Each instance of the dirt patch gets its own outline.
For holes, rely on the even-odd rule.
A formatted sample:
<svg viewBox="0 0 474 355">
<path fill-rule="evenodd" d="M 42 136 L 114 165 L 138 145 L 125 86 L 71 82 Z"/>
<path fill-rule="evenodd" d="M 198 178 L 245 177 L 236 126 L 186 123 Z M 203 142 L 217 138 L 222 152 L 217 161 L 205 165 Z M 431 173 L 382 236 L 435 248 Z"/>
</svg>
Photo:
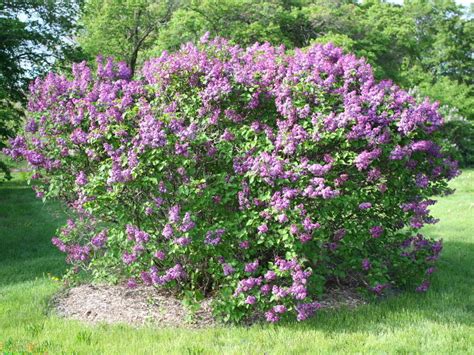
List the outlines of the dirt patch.
<svg viewBox="0 0 474 355">
<path fill-rule="evenodd" d="M 351 288 L 334 288 L 327 290 L 325 295 L 323 299 L 318 302 L 321 304 L 321 309 L 335 309 L 343 307 L 351 308 L 355 308 L 359 306 L 368 303 L 362 297 L 355 289 Z"/>
<path fill-rule="evenodd" d="M 70 289 L 54 298 L 53 303 L 59 315 L 68 318 L 84 321 L 90 323 L 125 323 L 136 326 L 151 324 L 161 327 L 174 327 L 178 326 L 199 327 L 207 327 L 215 325 L 215 321 L 212 315 L 209 299 L 202 302 L 199 310 L 193 315 L 186 308 L 181 301 L 165 290 L 142 286 L 131 289 L 122 285 L 81 285 Z"/>
<path fill-rule="evenodd" d="M 171 293 L 166 290 L 143 286 L 131 289 L 123 285 L 93 285 L 87 284 L 71 288 L 53 298 L 53 304 L 59 316 L 91 323 L 124 323 L 136 326 L 148 324 L 160 327 L 181 327 L 200 328 L 216 326 L 217 322 L 212 316 L 211 299 L 207 299 L 202 302 L 200 309 L 193 314 Z M 333 289 L 328 292 L 324 299 L 320 300 L 321 309 L 333 309 L 343 307 L 354 308 L 366 302 L 352 289 Z M 258 322 L 259 318 L 252 321 Z"/>
</svg>

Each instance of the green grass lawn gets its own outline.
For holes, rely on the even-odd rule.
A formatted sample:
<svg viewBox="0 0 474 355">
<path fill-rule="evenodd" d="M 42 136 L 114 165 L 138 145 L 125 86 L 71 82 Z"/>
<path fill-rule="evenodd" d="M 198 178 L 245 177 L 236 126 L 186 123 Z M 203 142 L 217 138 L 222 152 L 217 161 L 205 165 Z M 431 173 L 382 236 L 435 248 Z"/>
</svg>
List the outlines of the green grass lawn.
<svg viewBox="0 0 474 355">
<path fill-rule="evenodd" d="M 408 293 L 351 310 L 322 311 L 311 321 L 300 324 L 261 325 L 250 327 L 223 327 L 205 330 L 140 328 L 136 329 L 123 325 L 108 325 L 88 326 L 75 321 L 64 320 L 51 313 L 48 303 L 52 296 L 61 286 L 52 276 L 60 276 L 65 270 L 64 257 L 51 245 L 50 240 L 57 226 L 65 221 L 57 205 L 51 204 L 43 205 L 21 179 L 0 185 L 0 353 L 65 353 L 92 354 L 96 353 L 137 354 L 147 353 L 212 354 L 259 354 L 322 353 L 335 352 L 346 353 L 363 352 L 386 353 L 430 353 L 447 354 L 474 353 L 474 169 L 465 172 L 451 184 L 458 191 L 453 195 L 444 198 L 433 208 L 435 216 L 442 219 L 439 224 L 425 228 L 424 233 L 435 238 L 444 238 L 445 246 L 432 287 L 427 294 Z"/>
</svg>

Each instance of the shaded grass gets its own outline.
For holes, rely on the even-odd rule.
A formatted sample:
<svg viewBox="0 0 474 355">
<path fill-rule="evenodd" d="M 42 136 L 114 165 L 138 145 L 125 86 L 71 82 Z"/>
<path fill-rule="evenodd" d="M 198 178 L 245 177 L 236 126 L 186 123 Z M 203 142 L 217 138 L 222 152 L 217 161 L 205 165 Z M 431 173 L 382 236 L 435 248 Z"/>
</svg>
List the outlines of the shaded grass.
<svg viewBox="0 0 474 355">
<path fill-rule="evenodd" d="M 20 180 L 0 185 L 0 352 L 35 352 L 91 354 L 100 353 L 135 354 L 139 353 L 204 354 L 214 353 L 259 354 L 317 353 L 340 352 L 402 353 L 413 352 L 448 354 L 474 353 L 474 170 L 469 170 L 451 184 L 458 190 L 454 195 L 442 198 L 433 209 L 434 215 L 442 220 L 439 224 L 425 228 L 424 233 L 435 238 L 444 238 L 445 245 L 431 289 L 427 294 L 406 293 L 399 296 L 360 307 L 354 310 L 322 311 L 310 322 L 273 325 L 258 325 L 250 327 L 223 327 L 202 330 L 141 328 L 135 329 L 125 325 L 108 325 L 88 326 L 75 321 L 64 320 L 48 313 L 48 303 L 51 297 L 61 286 L 47 274 L 60 275 L 64 270 L 63 256 L 51 246 L 50 239 L 58 225 L 64 222 L 58 205 L 52 204 L 43 205 Z"/>
<path fill-rule="evenodd" d="M 31 188 L 18 178 L 12 181 L 0 184 L 0 240 L 1 244 L 0 253 L 0 286 L 17 283 L 34 279 L 48 273 L 61 274 L 64 270 L 64 259 L 59 251 L 51 245 L 50 239 L 58 226 L 64 222 L 64 218 L 57 204 L 44 204 L 39 200 L 35 198 Z"/>
</svg>

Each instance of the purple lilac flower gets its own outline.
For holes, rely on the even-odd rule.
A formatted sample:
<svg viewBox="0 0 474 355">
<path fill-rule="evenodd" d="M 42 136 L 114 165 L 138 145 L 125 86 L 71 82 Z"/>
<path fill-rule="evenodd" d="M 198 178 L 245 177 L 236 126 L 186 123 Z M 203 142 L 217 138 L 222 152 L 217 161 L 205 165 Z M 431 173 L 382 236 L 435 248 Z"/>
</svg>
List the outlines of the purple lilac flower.
<svg viewBox="0 0 474 355">
<path fill-rule="evenodd" d="M 363 259 L 362 262 L 362 269 L 368 271 L 366 270 L 370 270 L 372 266 L 369 260 L 367 259 Z"/>
<path fill-rule="evenodd" d="M 373 238 L 378 238 L 382 235 L 384 230 L 382 226 L 375 226 L 370 228 L 370 233 Z"/>
<path fill-rule="evenodd" d="M 312 240 L 312 235 L 308 233 L 303 233 L 299 235 L 298 239 L 299 239 L 302 244 L 303 242 L 303 244 L 308 242 Z"/>
<path fill-rule="evenodd" d="M 416 185 L 423 188 L 427 187 L 429 184 L 429 180 L 427 176 L 423 174 L 418 174 L 416 177 Z"/>
<path fill-rule="evenodd" d="M 170 224 L 166 224 L 162 232 L 162 235 L 167 239 L 171 238 L 173 235 L 174 234 L 172 226 Z"/>
<path fill-rule="evenodd" d="M 141 254 L 145 251 L 145 246 L 144 248 L 143 244 L 136 244 L 133 248 L 133 254 L 137 255 L 137 256 Z"/>
<path fill-rule="evenodd" d="M 122 259 L 125 264 L 129 265 L 135 261 L 136 261 L 137 258 L 135 254 L 131 254 L 131 253 L 126 252 L 122 255 Z"/>
<path fill-rule="evenodd" d="M 136 227 L 130 224 L 126 226 L 126 230 L 128 237 L 129 240 L 133 240 L 140 244 L 148 242 L 150 238 L 149 234 L 145 232 L 140 230 Z"/>
<path fill-rule="evenodd" d="M 121 79 L 126 80 L 130 78 L 131 74 L 131 70 L 127 65 L 125 62 L 121 62 L 117 63 L 117 77 Z"/>
<path fill-rule="evenodd" d="M 158 185 L 158 189 L 160 193 L 166 193 L 167 191 L 167 189 L 165 183 L 162 181 L 160 181 Z"/>
<path fill-rule="evenodd" d="M 269 229 L 268 228 L 267 224 L 264 224 L 260 225 L 257 229 L 259 234 L 263 234 L 267 233 Z"/>
<path fill-rule="evenodd" d="M 309 232 L 314 230 L 320 228 L 320 224 L 316 222 L 315 223 L 311 221 L 312 220 L 308 217 L 306 217 L 303 222 L 303 226 L 305 230 Z"/>
<path fill-rule="evenodd" d="M 239 247 L 243 249 L 248 249 L 250 246 L 250 242 L 248 240 L 244 240 L 246 241 L 243 241 L 239 243 Z"/>
<path fill-rule="evenodd" d="M 403 148 L 399 146 L 396 146 L 392 151 L 390 154 L 390 159 L 393 160 L 401 160 L 405 157 L 410 155 L 410 153 L 409 149 Z"/>
<path fill-rule="evenodd" d="M 143 231 L 137 231 L 137 233 L 135 235 L 135 241 L 139 243 L 146 243 L 148 242 L 150 237 L 149 234 Z"/>
<path fill-rule="evenodd" d="M 280 319 L 280 318 L 273 310 L 268 311 L 265 313 L 265 317 L 268 322 L 275 323 L 279 321 Z"/>
<path fill-rule="evenodd" d="M 188 212 L 186 212 L 181 225 L 180 230 L 183 232 L 187 232 L 194 228 L 195 226 L 195 222 L 191 220 L 191 214 Z"/>
<path fill-rule="evenodd" d="M 149 272 L 142 271 L 140 275 L 142 280 L 145 285 L 150 285 L 154 282 L 152 282 L 152 278 Z"/>
<path fill-rule="evenodd" d="M 410 219 L 410 226 L 417 229 L 422 228 L 424 224 L 424 222 L 421 218 L 415 217 L 414 217 Z"/>
<path fill-rule="evenodd" d="M 53 237 L 52 240 L 52 244 L 58 248 L 61 252 L 66 252 L 67 248 L 65 243 L 60 240 L 59 238 L 55 237 Z"/>
<path fill-rule="evenodd" d="M 266 295 L 270 293 L 272 289 L 271 285 L 267 284 L 266 284 L 262 286 L 261 286 L 260 290 L 262 294 Z"/>
<path fill-rule="evenodd" d="M 364 202 L 359 205 L 359 209 L 363 210 L 370 209 L 372 206 L 373 205 L 369 202 Z"/>
<path fill-rule="evenodd" d="M 224 275 L 224 276 L 228 276 L 234 273 L 235 271 L 235 270 L 230 264 L 226 263 L 222 264 Z"/>
<path fill-rule="evenodd" d="M 233 141 L 235 139 L 235 135 L 232 133 L 227 129 L 225 129 L 223 134 L 221 135 L 221 139 L 227 141 Z"/>
<path fill-rule="evenodd" d="M 257 286 L 260 286 L 262 282 L 262 278 L 260 277 L 256 278 L 252 277 L 250 277 L 246 279 L 242 279 L 239 283 L 237 288 L 235 291 L 234 295 L 236 296 L 243 292 L 247 292 Z"/>
<path fill-rule="evenodd" d="M 163 122 L 155 118 L 150 114 L 146 114 L 144 111 L 145 115 L 139 122 L 139 134 L 141 146 L 146 147 L 156 148 L 164 146 L 167 142 L 166 138 L 166 134 L 164 130 Z"/>
<path fill-rule="evenodd" d="M 146 207 L 145 209 L 145 213 L 148 217 L 149 216 L 153 214 L 153 209 L 150 207 Z"/>
<path fill-rule="evenodd" d="M 343 239 L 347 232 L 345 228 L 341 228 L 337 230 L 336 230 L 334 234 L 334 240 L 337 241 L 341 241 L 339 240 Z"/>
<path fill-rule="evenodd" d="M 430 152 L 431 154 L 436 156 L 440 149 L 438 145 L 431 141 L 425 140 L 420 140 L 422 141 L 417 141 L 412 143 L 411 146 L 412 151 L 417 151 Z"/>
<path fill-rule="evenodd" d="M 285 298 L 291 292 L 286 288 L 275 285 L 272 288 L 272 294 L 276 297 L 274 298 L 280 299 Z"/>
<path fill-rule="evenodd" d="M 282 48 L 275 48 L 268 44 L 257 44 L 246 49 L 230 45 L 223 39 L 211 40 L 208 34 L 202 38 L 203 48 L 188 44 L 175 53 L 163 52 L 162 56 L 145 63 L 139 80 L 132 80 L 130 69 L 124 64 L 98 58 L 97 81 L 85 63 L 74 65 L 72 79 L 54 73 L 32 82 L 29 108 L 35 118 L 26 123 L 27 138 L 14 138 L 6 152 L 15 159 L 21 157 L 45 172 L 41 182 L 47 185 L 48 171 L 56 175 L 66 173 L 82 187 L 95 172 L 79 172 L 79 167 L 61 162 L 88 159 L 95 167 L 105 160 L 111 161 L 104 190 L 110 193 L 123 186 L 125 194 L 133 192 L 134 184 L 127 184 L 147 171 L 149 152 L 163 152 L 176 162 L 165 167 L 162 178 L 171 186 L 188 187 L 195 178 L 192 165 L 205 166 L 221 153 L 220 140 L 233 141 L 237 133 L 248 128 L 249 139 L 258 142 L 269 141 L 263 152 L 260 146 L 233 156 L 233 171 L 228 171 L 225 180 L 229 185 L 253 175 L 257 180 L 242 183 L 238 196 L 240 211 L 259 212 L 265 223 L 257 229 L 260 234 L 268 232 L 268 225 L 274 220 L 282 224 L 294 218 L 296 223 L 288 227 L 295 240 L 308 242 L 318 225 L 311 220 L 309 206 L 342 195 L 348 196 L 365 175 L 368 187 L 386 193 L 387 185 L 378 180 L 383 176 L 392 187 L 394 172 L 386 170 L 387 164 L 406 168 L 406 174 L 411 174 L 422 198 L 430 184 L 439 185 L 460 173 L 457 163 L 448 158 L 436 143 L 428 140 L 431 133 L 440 128 L 443 120 L 437 110 L 438 106 L 427 101 L 419 104 L 407 93 L 387 81 L 376 83 L 369 64 L 330 45 L 317 45 L 288 56 Z M 307 298 L 310 270 L 303 269 L 298 260 L 276 260 L 278 286 L 269 271 L 263 276 L 243 279 L 237 289 L 243 293 L 256 287 L 263 294 L 272 292 L 289 303 Z M 158 226 L 164 226 L 163 237 L 185 245 L 189 240 L 178 238 L 195 227 L 189 213 L 182 216 L 178 205 L 169 209 L 169 221 L 162 221 L 160 212 L 173 197 L 174 188 L 168 191 L 162 180 L 151 197 L 157 208 L 146 207 L 140 213 L 153 216 Z M 68 254 L 68 262 L 84 262 L 94 255 L 92 248 L 106 245 L 107 235 L 99 233 L 86 245 L 72 244 L 75 229 L 68 226 L 59 234 L 68 244 L 55 237 L 53 243 Z M 338 157 L 325 153 L 325 133 L 339 131 L 350 147 L 358 150 L 353 164 L 360 173 L 342 173 L 345 167 Z M 403 256 L 429 262 L 437 259 L 443 245 L 417 236 L 400 249 Z M 402 219 L 393 223 L 393 229 L 410 225 L 416 229 L 434 221 L 423 201 L 409 201 Z M 342 98 L 333 113 L 317 113 L 319 102 L 294 90 L 298 82 L 315 87 Z M 178 92 L 170 96 L 175 78 L 185 78 L 189 87 L 199 96 L 200 107 L 196 107 L 196 120 L 184 119 L 183 113 L 189 108 Z M 128 242 L 134 248 L 124 254 L 124 261 L 134 260 L 145 252 L 145 243 L 152 238 L 144 231 L 132 225 L 127 227 Z M 185 276 L 181 264 L 167 270 L 153 267 L 141 274 L 144 283 L 162 284 Z M 276 107 L 275 123 L 257 119 L 259 111 L 251 111 L 269 101 Z M 87 219 L 84 203 L 95 201 L 81 189 L 73 189 L 77 195 L 70 204 Z M 325 232 L 329 233 L 323 245 L 334 251 L 345 234 L 325 225 Z M 205 210 L 202 221 L 214 245 L 222 241 Z M 315 306 L 305 303 L 297 306 L 298 320 L 306 319 Z M 256 198 L 257 186 L 272 191 L 268 199 Z M 383 226 L 372 226 L 370 233 L 375 239 L 384 234 Z M 199 184 L 195 196 L 207 196 L 205 184 Z M 321 141 L 321 155 L 306 150 Z M 219 259 L 225 274 L 234 269 L 223 259 Z M 220 197 L 211 200 L 225 209 L 228 202 Z M 129 125 L 127 112 L 136 112 L 133 126 Z M 225 107 L 229 98 L 242 104 L 236 107 Z M 267 318 L 278 320 L 279 313 L 273 308 Z M 201 141 L 203 135 L 217 135 L 218 139 Z M 251 247 L 248 240 L 238 243 L 242 250 Z M 247 97 L 238 97 L 250 87 L 253 92 Z M 37 196 L 43 197 L 46 190 L 36 187 Z M 370 262 L 365 258 L 361 267 L 368 270 Z M 158 119 L 158 112 L 166 113 L 166 120 Z M 358 207 L 368 210 L 368 201 Z M 229 247 L 238 244 L 229 237 Z M 386 285 L 379 285 L 374 287 L 381 292 Z M 423 282 L 418 288 L 428 288 Z M 168 243 L 158 238 L 157 243 Z"/>
<path fill-rule="evenodd" d="M 84 171 L 80 171 L 78 175 L 77 176 L 75 181 L 78 186 L 83 186 L 87 184 L 88 182 L 88 180 L 86 174 L 85 175 Z"/>
<path fill-rule="evenodd" d="M 179 144 L 181 143 L 176 143 L 175 146 L 175 154 L 177 155 L 181 155 L 185 157 L 189 157 L 189 143 Z"/>
<path fill-rule="evenodd" d="M 252 130 L 258 133 L 261 129 L 261 125 L 260 122 L 256 121 L 253 121 L 250 126 Z"/>
<path fill-rule="evenodd" d="M 273 307 L 273 311 L 278 314 L 282 314 L 286 312 L 287 310 L 287 308 L 283 305 L 277 305 Z"/>
<path fill-rule="evenodd" d="M 42 154 L 32 151 L 27 151 L 25 155 L 26 155 L 26 159 L 31 165 L 36 166 L 40 166 L 45 162 L 45 158 Z"/>
<path fill-rule="evenodd" d="M 154 267 L 151 271 L 152 279 L 153 283 L 161 285 L 163 285 L 171 281 L 176 280 L 182 279 L 186 277 L 186 273 L 183 268 L 181 264 L 176 264 L 175 266 L 166 270 L 164 275 L 160 276 L 158 274 L 156 269 Z"/>
<path fill-rule="evenodd" d="M 442 251 L 443 247 L 443 245 L 441 239 L 440 241 L 436 241 L 432 246 L 432 250 L 435 255 L 437 255 Z"/>
<path fill-rule="evenodd" d="M 337 186 L 341 186 L 349 179 L 349 175 L 347 174 L 342 174 L 337 178 L 335 180 L 335 185 Z"/>
<path fill-rule="evenodd" d="M 247 297 L 245 301 L 246 304 L 252 305 L 256 303 L 256 297 L 254 296 L 251 295 L 247 296 Z"/>
<path fill-rule="evenodd" d="M 127 287 L 131 289 L 133 289 L 137 287 L 138 286 L 136 280 L 134 278 L 130 278 L 127 282 Z"/>
<path fill-rule="evenodd" d="M 298 232 L 299 230 L 297 225 L 293 224 L 290 227 L 290 233 L 294 235 L 298 234 Z"/>
<path fill-rule="evenodd" d="M 102 248 L 105 244 L 107 242 L 108 236 L 108 231 L 106 230 L 104 230 L 102 231 L 92 238 L 91 242 L 94 246 L 98 248 Z"/>
<path fill-rule="evenodd" d="M 34 133 L 36 132 L 38 128 L 38 124 L 37 123 L 34 119 L 30 119 L 25 126 L 25 131 L 27 132 Z"/>
<path fill-rule="evenodd" d="M 164 202 L 164 199 L 160 197 L 156 197 L 158 198 L 154 198 L 153 201 L 156 207 L 159 208 L 161 207 Z"/>
<path fill-rule="evenodd" d="M 316 310 L 320 308 L 320 304 L 316 302 L 312 302 L 308 303 L 301 303 L 296 306 L 297 316 L 297 321 L 303 321 L 313 316 L 316 311 Z"/>
<path fill-rule="evenodd" d="M 37 170 L 31 177 L 31 179 L 40 179 L 42 177 L 41 172 L 40 174 Z"/>
<path fill-rule="evenodd" d="M 381 176 L 381 172 L 380 169 L 376 168 L 374 168 L 370 170 L 368 174 L 368 180 L 370 181 L 374 181 L 378 180 Z"/>
<path fill-rule="evenodd" d="M 388 285 L 384 284 L 375 284 L 377 285 L 373 287 L 372 286 L 371 291 L 378 295 L 381 295 L 384 289 L 388 287 Z"/>
<path fill-rule="evenodd" d="M 61 228 L 61 233 L 63 236 L 67 236 L 68 235 L 76 228 L 76 224 L 74 220 L 70 219 L 68 219 L 65 227 Z"/>
<path fill-rule="evenodd" d="M 190 244 L 191 243 L 191 239 L 187 237 L 180 237 L 174 240 L 175 244 L 182 246 L 186 246 Z"/>
<path fill-rule="evenodd" d="M 255 262 L 248 263 L 245 265 L 244 270 L 245 272 L 252 273 L 256 271 L 259 265 L 259 261 L 257 260 L 253 261 Z"/>
<path fill-rule="evenodd" d="M 277 276 L 275 272 L 271 270 L 269 270 L 264 276 L 265 280 L 268 281 L 273 281 L 275 280 Z"/>
<path fill-rule="evenodd" d="M 179 221 L 180 207 L 179 205 L 175 205 L 169 210 L 169 214 L 168 217 L 170 222 L 173 223 L 178 223 Z"/>
<path fill-rule="evenodd" d="M 219 229 L 215 231 L 208 231 L 206 234 L 205 240 L 203 241 L 207 244 L 212 245 L 217 245 L 221 242 L 222 236 L 225 232 L 225 230 L 223 229 Z"/>
<path fill-rule="evenodd" d="M 373 161 L 379 157 L 381 153 L 381 149 L 379 148 L 374 149 L 376 150 L 370 151 L 364 151 L 357 156 L 354 162 L 358 170 L 365 170 L 372 162 Z"/>
<path fill-rule="evenodd" d="M 292 259 L 293 260 L 287 260 L 277 257 L 275 261 L 275 263 L 278 267 L 280 271 L 285 271 L 297 268 L 298 264 L 297 264 L 296 260 Z"/>
<path fill-rule="evenodd" d="M 77 145 L 79 145 L 87 143 L 87 138 L 88 140 L 87 134 L 79 128 L 77 128 L 71 133 L 70 138 L 73 143 Z"/>
<path fill-rule="evenodd" d="M 164 251 L 160 250 L 159 250 L 155 252 L 154 257 L 161 261 L 165 259 L 166 255 Z"/>
<path fill-rule="evenodd" d="M 69 262 L 80 261 L 82 262 L 88 260 L 90 255 L 90 250 L 89 246 L 82 246 L 78 244 L 73 245 L 67 246 L 66 251 L 68 254 L 67 261 Z"/>
<path fill-rule="evenodd" d="M 430 282 L 428 280 L 424 280 L 416 289 L 417 292 L 426 292 L 428 290 L 430 286 Z"/>
</svg>

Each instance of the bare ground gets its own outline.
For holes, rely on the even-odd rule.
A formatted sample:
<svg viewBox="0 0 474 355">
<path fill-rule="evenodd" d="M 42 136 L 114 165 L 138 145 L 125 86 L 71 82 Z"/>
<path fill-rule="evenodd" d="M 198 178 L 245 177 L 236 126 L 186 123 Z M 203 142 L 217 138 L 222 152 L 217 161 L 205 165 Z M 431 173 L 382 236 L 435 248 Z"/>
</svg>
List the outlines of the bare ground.
<svg viewBox="0 0 474 355">
<path fill-rule="evenodd" d="M 210 305 L 210 299 L 203 301 L 199 310 L 191 318 L 191 314 L 186 308 L 181 301 L 166 290 L 142 286 L 131 289 L 123 285 L 95 285 L 85 284 L 68 289 L 54 298 L 53 304 L 59 316 L 91 323 L 125 323 L 135 326 L 150 324 L 161 327 L 175 327 L 179 326 L 196 327 L 209 327 L 215 324 Z"/>
<path fill-rule="evenodd" d="M 58 315 L 62 317 L 83 321 L 89 323 L 125 323 L 133 326 L 150 325 L 161 327 L 182 327 L 199 328 L 216 326 L 217 322 L 212 315 L 211 304 L 212 299 L 202 300 L 200 309 L 193 314 L 173 294 L 166 290 L 143 286 L 131 289 L 123 285 L 97 285 L 85 284 L 70 288 L 59 294 L 53 300 L 53 305 Z M 343 290 L 335 289 L 329 291 L 324 299 L 319 301 L 322 309 L 330 309 L 342 307 L 356 307 L 366 302 L 353 290 L 347 289 Z"/>
</svg>

